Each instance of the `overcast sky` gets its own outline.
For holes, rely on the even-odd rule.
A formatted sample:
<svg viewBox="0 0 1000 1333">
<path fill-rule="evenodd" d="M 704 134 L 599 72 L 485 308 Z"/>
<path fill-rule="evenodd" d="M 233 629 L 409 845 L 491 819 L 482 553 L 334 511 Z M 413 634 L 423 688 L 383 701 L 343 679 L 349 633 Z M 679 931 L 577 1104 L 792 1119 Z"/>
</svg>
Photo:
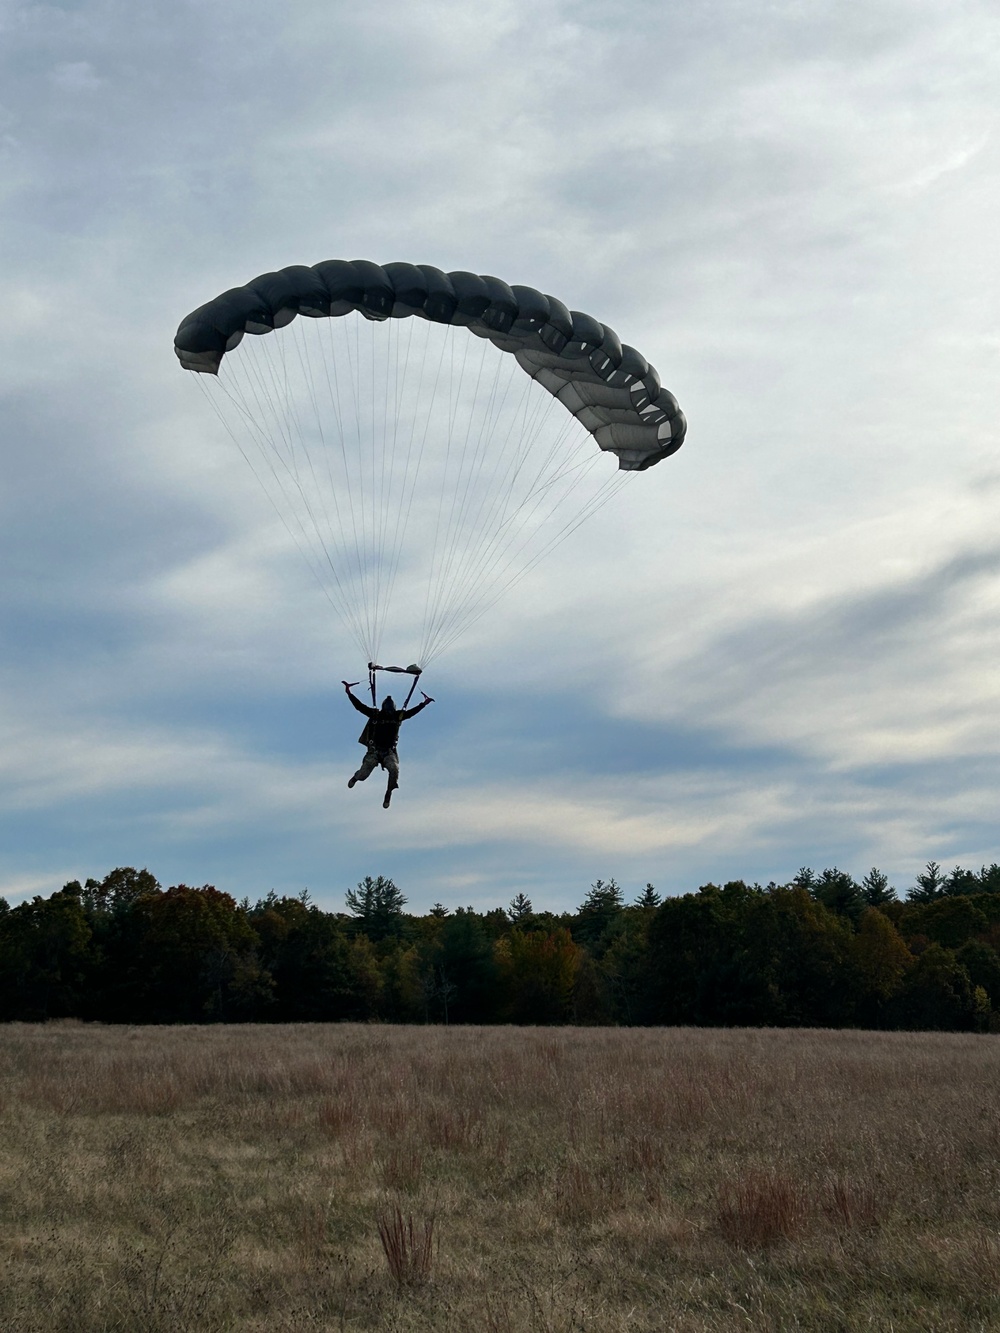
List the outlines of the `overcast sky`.
<svg viewBox="0 0 1000 1333">
<path fill-rule="evenodd" d="M 199 0 L 0 0 L 0 891 L 13 901 L 119 865 L 148 866 L 163 884 L 211 882 L 239 897 L 307 889 L 329 908 L 365 873 L 392 875 L 413 908 L 503 905 L 518 891 L 552 911 L 576 907 L 597 876 L 673 894 L 734 877 L 786 881 L 802 865 L 884 869 L 902 891 L 927 859 L 976 867 L 1000 858 L 1000 465 L 997 444 L 1000 332 L 996 221 L 1000 213 L 1000 16 L 988 1 L 622 0 L 612 5 L 581 0 Z M 632 483 L 427 674 L 435 705 L 402 732 L 402 787 L 387 814 L 377 779 L 348 793 L 359 727 L 338 682 L 360 675 L 357 650 L 303 571 L 261 552 L 262 502 L 223 445 L 206 400 L 172 355 L 173 332 L 188 310 L 267 269 L 330 258 L 409 260 L 531 284 L 608 323 L 654 362 L 690 421 L 684 449 Z"/>
</svg>

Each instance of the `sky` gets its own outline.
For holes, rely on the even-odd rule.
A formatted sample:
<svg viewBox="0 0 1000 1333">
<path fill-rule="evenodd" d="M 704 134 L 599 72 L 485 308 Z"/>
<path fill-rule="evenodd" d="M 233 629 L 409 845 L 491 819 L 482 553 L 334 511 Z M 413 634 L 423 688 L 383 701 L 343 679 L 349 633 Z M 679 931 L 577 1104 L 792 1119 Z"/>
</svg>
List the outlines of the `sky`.
<svg viewBox="0 0 1000 1333">
<path fill-rule="evenodd" d="M 801 867 L 882 868 L 902 893 L 928 860 L 974 867 L 1000 859 L 1000 462 L 997 448 L 1000 330 L 996 221 L 1000 208 L 1000 15 L 989 0 L 753 0 L 376 0 L 0 2 L 0 892 L 12 903 L 120 865 L 147 866 L 162 883 L 213 884 L 239 898 L 307 890 L 328 910 L 365 874 L 392 876 L 417 913 L 437 902 L 488 909 L 526 892 L 537 909 L 573 910 L 598 877 L 671 895 L 732 878 L 785 882 Z M 304 567 L 271 556 L 266 505 L 171 346 L 177 324 L 190 309 L 268 269 L 335 258 L 411 261 L 533 285 L 611 325 L 655 365 L 689 419 L 685 447 L 629 484 L 427 672 L 435 705 L 403 729 L 401 789 L 386 813 L 377 780 L 348 792 L 359 725 L 339 686 L 365 666 Z"/>
</svg>

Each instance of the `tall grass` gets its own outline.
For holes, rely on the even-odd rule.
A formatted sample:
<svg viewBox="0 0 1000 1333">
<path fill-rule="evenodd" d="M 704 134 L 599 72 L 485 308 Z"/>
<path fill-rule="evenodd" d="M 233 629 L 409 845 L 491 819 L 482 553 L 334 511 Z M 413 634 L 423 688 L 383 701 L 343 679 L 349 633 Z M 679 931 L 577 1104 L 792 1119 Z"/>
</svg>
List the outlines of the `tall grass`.
<svg viewBox="0 0 1000 1333">
<path fill-rule="evenodd" d="M 432 1264 L 434 1219 L 432 1215 L 416 1224 L 411 1213 L 405 1219 L 400 1208 L 396 1206 L 380 1211 L 377 1218 L 378 1232 L 390 1274 L 399 1287 L 421 1285 L 429 1279 Z"/>
<path fill-rule="evenodd" d="M 765 1031 L 394 1028 L 358 1025 L 117 1029 L 53 1023 L 0 1027 L 0 1328 L 11 1333 L 142 1333 L 289 1330 L 502 1330 L 506 1333 L 865 1329 L 943 1333 L 1000 1327 L 1000 1037 Z"/>
</svg>

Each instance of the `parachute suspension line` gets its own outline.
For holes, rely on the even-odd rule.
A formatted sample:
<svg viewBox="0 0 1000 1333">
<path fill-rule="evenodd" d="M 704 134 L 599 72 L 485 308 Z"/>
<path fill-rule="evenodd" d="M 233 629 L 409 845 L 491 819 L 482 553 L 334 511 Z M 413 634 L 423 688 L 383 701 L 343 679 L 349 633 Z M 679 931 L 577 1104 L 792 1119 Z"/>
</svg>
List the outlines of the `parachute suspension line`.
<svg viewBox="0 0 1000 1333">
<path fill-rule="evenodd" d="M 459 404 L 457 400 L 455 414 L 451 423 L 446 469 L 446 484 L 442 487 L 441 500 L 445 500 L 445 492 L 450 491 L 450 504 L 442 538 L 438 544 L 441 509 L 435 539 L 435 556 L 440 549 L 440 563 L 432 562 L 432 572 L 429 580 L 425 605 L 425 625 L 433 624 L 439 612 L 442 598 L 446 595 L 448 577 L 454 558 L 458 537 L 455 527 L 456 509 L 462 487 L 463 470 L 467 471 L 466 489 L 473 476 L 476 462 L 470 450 L 470 440 L 480 394 L 485 360 L 484 349 L 481 349 L 479 364 L 475 372 L 475 382 L 465 421 L 465 426 L 460 448 L 456 451 L 451 450 Z M 463 385 L 469 359 L 471 338 L 467 334 L 458 385 Z M 448 484 L 447 466 L 451 464 L 453 452 L 457 454 L 453 483 Z"/>
<path fill-rule="evenodd" d="M 295 522 L 291 524 L 286 510 L 289 506 L 282 506 L 276 497 L 276 492 L 287 499 L 287 491 L 275 466 L 275 450 L 272 435 L 261 423 L 263 409 L 259 407 L 259 415 L 254 415 L 249 406 L 247 394 L 254 397 L 252 383 L 248 378 L 244 389 L 237 383 L 233 384 L 234 393 L 220 377 L 216 377 L 216 388 L 210 389 L 198 375 L 197 380 L 205 397 L 264 492 L 289 536 L 302 555 L 327 600 L 345 623 L 359 645 L 363 645 L 363 635 L 351 613 L 346 597 L 335 598 L 316 565 L 307 532 L 302 523 L 297 507 L 291 505 Z M 244 447 L 231 422 L 221 408 L 218 399 L 220 393 L 230 404 L 236 415 L 241 419 L 256 447 L 264 468 L 263 472 Z M 270 474 L 273 487 L 269 485 L 266 474 Z M 340 580 L 336 579 L 340 591 Z"/>
<path fill-rule="evenodd" d="M 412 508 L 413 489 L 417 478 L 411 474 L 411 462 L 416 431 L 416 419 L 411 413 L 409 427 L 405 437 L 405 458 L 400 472 L 398 505 L 393 506 L 391 494 L 386 492 L 384 511 L 384 527 L 387 539 L 384 561 L 386 585 L 386 596 L 381 629 L 384 629 L 395 584 L 405 531 Z M 394 397 L 391 416 L 392 436 L 392 467 L 390 471 L 390 491 L 396 483 L 395 472 L 397 459 L 401 451 L 400 434 L 404 411 L 406 383 L 410 370 L 415 320 L 395 321 Z M 426 362 L 426 339 L 418 373 L 418 383 L 422 383 Z M 394 529 L 391 520 L 393 511 L 399 516 Z M 404 327 L 406 332 L 405 346 L 400 363 Z M 411 479 L 407 496 L 407 476 Z"/>
<path fill-rule="evenodd" d="M 629 472 L 618 472 L 602 491 L 588 501 L 587 506 L 570 520 L 542 547 L 538 550 L 526 565 L 516 571 L 504 582 L 493 587 L 483 598 L 481 602 L 467 611 L 460 622 L 447 637 L 442 637 L 434 646 L 429 656 L 422 657 L 421 661 L 424 666 L 449 649 L 455 641 L 479 620 L 509 591 L 519 583 L 549 554 L 595 513 L 605 506 L 636 474 Z"/>
<path fill-rule="evenodd" d="M 374 517 L 376 540 L 374 613 L 376 653 L 381 640 L 381 631 L 385 615 L 385 548 L 387 525 L 387 508 L 392 492 L 392 481 L 395 457 L 395 436 L 391 429 L 392 416 L 390 394 L 394 391 L 395 379 L 393 363 L 398 344 L 396 322 L 389 319 L 385 340 L 383 373 L 385 386 L 383 397 L 380 438 L 380 475 L 377 496 L 373 496 L 373 509 L 376 498 L 378 512 Z M 373 327 L 372 334 L 373 369 L 376 350 Z M 373 376 L 372 396 L 374 409 L 375 389 Z"/>
<path fill-rule="evenodd" d="M 317 522 L 309 496 L 302 490 L 301 481 L 296 485 L 296 470 L 293 461 L 286 457 L 278 442 L 285 438 L 292 422 L 301 430 L 301 423 L 294 401 L 288 402 L 284 413 L 279 413 L 258 362 L 258 356 L 240 357 L 237 363 L 244 371 L 250 391 L 254 393 L 259 404 L 262 397 L 270 405 L 278 430 L 266 433 L 264 439 L 270 445 L 272 455 L 283 466 L 279 473 L 272 464 L 270 469 L 276 481 L 278 493 L 284 497 L 288 508 L 292 509 L 303 537 L 307 540 L 306 554 L 317 577 L 322 581 L 311 558 L 303 513 L 309 518 L 309 529 L 312 534 L 313 550 L 317 545 L 342 595 L 344 619 L 359 643 L 363 645 L 366 639 L 362 618 L 358 614 L 358 602 L 350 597 L 340 578 L 336 560 L 332 559 L 324 538 L 324 527 Z M 254 350 L 261 349 L 270 378 L 274 379 L 274 357 L 279 354 L 271 350 L 270 344 L 265 348 L 255 340 Z M 289 482 L 298 496 L 298 504 L 290 497 Z"/>
<path fill-rule="evenodd" d="M 444 586 L 450 586 L 462 576 L 462 565 L 467 573 L 473 561 L 465 559 L 456 571 L 456 562 L 462 553 L 473 556 L 471 544 L 475 532 L 483 527 L 480 521 L 484 503 L 490 494 L 496 494 L 494 485 L 509 436 L 498 444 L 496 436 L 512 382 L 509 374 L 501 392 L 500 377 L 503 361 L 497 357 L 489 398 L 481 417 L 478 440 L 475 449 L 470 452 L 466 443 L 465 455 L 469 460 L 467 475 L 448 561 L 443 580 Z M 486 461 L 492 455 L 494 466 L 487 472 Z M 472 484 L 476 475 L 480 483 L 474 490 Z M 485 364 L 486 348 L 484 343 L 482 360 Z M 440 621 L 440 609 L 435 622 Z"/>
<path fill-rule="evenodd" d="M 349 552 L 346 543 L 339 537 L 345 528 L 339 497 L 340 488 L 334 483 L 332 469 L 333 448 L 328 442 L 328 433 L 325 423 L 326 414 L 320 407 L 317 386 L 307 339 L 301 336 L 301 331 L 296 331 L 294 341 L 299 361 L 307 386 L 321 448 L 319 452 L 324 474 L 322 485 L 317 477 L 313 456 L 308 450 L 308 432 L 302 432 L 302 444 L 307 453 L 313 475 L 316 480 L 316 490 L 322 501 L 326 518 L 325 530 L 316 533 L 320 545 L 326 555 L 327 563 L 346 601 L 347 595 L 339 576 L 338 567 L 341 563 L 350 566 Z M 336 410 L 332 413 L 331 427 L 339 433 L 342 442 L 342 425 L 339 414 Z M 327 500 L 332 501 L 336 522 L 331 522 Z M 331 547 L 338 543 L 344 556 L 331 554 Z"/>
<path fill-rule="evenodd" d="M 490 528 L 480 522 L 484 504 L 492 493 L 496 501 L 495 481 L 500 472 L 510 433 L 508 428 L 507 438 L 498 440 L 497 432 L 502 410 L 507 401 L 511 384 L 510 366 L 504 391 L 499 388 L 501 367 L 508 365 L 505 358 L 497 357 L 488 399 L 479 411 L 480 424 L 475 448 L 470 448 L 468 432 L 461 458 L 466 467 L 465 483 L 461 486 L 461 498 L 450 533 L 450 547 L 441 580 L 439 596 L 426 626 L 424 648 L 429 651 L 442 626 L 455 611 L 456 587 L 460 587 L 462 579 L 474 576 L 482 568 L 483 539 L 476 540 L 476 533 Z M 486 342 L 481 342 L 480 371 L 477 377 L 477 394 L 480 389 L 487 349 Z M 486 465 L 492 454 L 492 466 Z M 470 428 L 475 422 L 470 418 Z"/>
<path fill-rule="evenodd" d="M 276 340 L 275 352 L 263 358 L 274 398 L 284 403 L 284 410 L 278 421 L 286 424 L 282 435 L 288 452 L 284 460 L 287 472 L 293 483 L 317 546 L 326 564 L 339 582 L 334 560 L 327 545 L 326 534 L 334 535 L 335 531 L 331 522 L 323 488 L 319 486 L 308 449 L 307 438 L 300 413 L 296 409 L 296 398 L 290 388 L 286 353 L 287 339 Z M 304 459 L 310 475 L 304 479 L 300 456 Z M 355 619 L 360 629 L 363 622 L 355 613 Z M 318 513 L 314 494 L 323 513 Z M 264 381 L 265 391 L 270 386 Z"/>
<path fill-rule="evenodd" d="M 510 381 L 503 393 L 499 392 L 500 372 L 504 362 L 497 358 L 488 398 L 480 413 L 478 437 L 474 449 L 469 442 L 474 421 L 471 413 L 462 452 L 462 461 L 465 466 L 464 485 L 460 473 L 455 494 L 456 501 L 461 493 L 460 503 L 453 503 L 447 552 L 433 606 L 427 620 L 422 648 L 429 648 L 448 609 L 454 602 L 455 586 L 464 573 L 466 577 L 475 566 L 475 533 L 481 530 L 479 518 L 502 459 L 502 445 L 494 448 L 499 415 Z M 480 392 L 486 349 L 483 345 L 475 393 Z M 493 456 L 492 469 L 485 466 L 491 452 Z"/>
<path fill-rule="evenodd" d="M 496 460 L 477 508 L 469 513 L 476 528 L 482 526 L 491 537 L 474 550 L 470 546 L 441 614 L 427 622 L 420 657 L 422 663 L 429 661 L 490 606 L 510 587 L 518 571 L 509 572 L 511 564 L 536 535 L 531 529 L 518 546 L 517 542 L 526 526 L 537 513 L 542 498 L 560 478 L 570 478 L 548 509 L 551 514 L 576 487 L 578 464 L 545 477 L 547 467 L 551 472 L 552 459 L 580 427 L 571 417 L 555 435 L 547 452 L 535 448 L 538 437 L 556 416 L 563 423 L 558 402 L 523 379 L 520 400 L 499 448 L 493 450 Z M 518 493 L 514 492 L 528 458 L 534 455 L 539 461 Z M 483 443 L 494 444 L 495 422 L 487 420 L 483 429 Z M 585 473 L 602 457 L 589 454 Z M 494 483 L 507 452 L 501 485 Z"/>
<path fill-rule="evenodd" d="M 473 528 L 481 526 L 487 533 L 503 527 L 504 518 L 499 525 L 494 522 L 498 507 L 505 511 L 511 495 L 511 474 L 516 481 L 519 454 L 523 457 L 533 442 L 535 431 L 524 428 L 524 408 L 529 398 L 530 380 L 523 380 L 520 407 L 508 427 L 507 433 L 499 448 L 493 450 L 496 461 L 485 485 L 480 487 L 481 496 L 478 507 L 472 517 Z M 464 586 L 489 576 L 490 566 L 488 559 L 495 542 L 480 546 L 478 554 L 471 550 L 459 577 L 451 602 L 453 613 L 462 605 Z M 521 448 L 510 455 L 499 486 L 496 482 L 505 449 L 509 446 L 512 437 L 517 438 L 519 433 Z M 443 627 L 440 622 L 427 626 L 427 650 Z M 547 412 L 538 410 L 542 405 L 536 402 L 536 418 L 548 416 Z M 482 508 L 487 500 L 491 501 L 485 515 Z M 517 432 L 518 416 L 522 423 L 521 431 Z M 508 379 L 508 390 L 512 381 Z"/>
<path fill-rule="evenodd" d="M 356 313 L 331 319 L 300 318 L 268 337 L 250 337 L 226 360 L 209 400 L 331 603 L 370 663 L 377 663 L 380 643 L 390 625 L 420 642 L 416 661 L 424 666 L 444 651 L 585 519 L 610 499 L 628 473 L 592 493 L 604 455 L 594 448 L 586 430 L 510 356 L 465 328 L 412 318 L 375 321 Z M 408 562 L 413 551 L 423 552 L 421 580 Z M 541 525 L 566 517 L 553 534 Z M 401 582 L 407 590 L 397 606 L 393 597 Z"/>
<path fill-rule="evenodd" d="M 371 581 L 372 565 L 368 550 L 367 511 L 365 492 L 365 474 L 368 452 L 362 432 L 362 392 L 360 358 L 360 321 L 352 321 L 345 340 L 346 362 L 353 406 L 353 423 L 356 447 L 352 448 L 351 452 L 356 460 L 358 508 L 360 531 L 358 553 L 361 585 L 365 590 L 362 599 L 367 629 L 367 639 L 373 660 L 377 646 L 373 642 L 370 605 L 371 601 L 367 586 Z M 352 484 L 348 470 L 348 486 Z"/>
<path fill-rule="evenodd" d="M 424 624 L 427 622 L 436 575 L 442 518 L 449 475 L 455 419 L 458 411 L 458 401 L 463 379 L 468 350 L 466 342 L 457 386 L 453 387 L 446 413 L 445 448 L 442 482 L 437 499 L 434 533 L 424 605 Z M 445 344 L 448 351 L 450 379 L 454 386 L 455 369 L 454 338 L 449 325 Z"/>
<path fill-rule="evenodd" d="M 290 387 L 287 352 L 290 347 L 300 345 L 283 339 L 278 350 L 281 370 L 281 385 L 285 406 L 285 418 L 289 423 L 289 433 L 291 468 L 295 483 L 324 559 L 338 583 L 337 562 L 332 558 L 326 534 L 334 534 L 337 530 L 331 519 L 326 488 L 320 485 L 312 452 L 309 447 L 309 433 L 304 427 L 301 415 L 295 408 L 295 399 Z M 307 361 L 303 362 L 303 355 L 300 347 L 299 363 L 308 384 L 312 381 Z M 321 443 L 325 443 L 321 421 L 317 422 Z M 269 359 L 267 364 L 273 368 L 275 360 Z M 300 470 L 300 456 L 304 462 L 304 468 Z M 304 469 L 308 471 L 308 477 L 304 478 Z"/>
<path fill-rule="evenodd" d="M 336 421 L 340 460 L 344 477 L 349 475 L 346 431 L 341 405 L 341 393 L 339 379 L 338 360 L 334 355 L 331 335 L 331 355 L 321 358 L 328 398 L 332 409 L 332 417 Z M 346 497 L 349 505 L 353 543 L 352 555 L 356 570 L 356 578 L 360 581 L 363 573 L 360 562 L 360 543 L 353 489 L 349 486 L 341 489 L 334 480 L 334 457 L 328 453 L 326 457 L 328 481 L 332 490 L 346 489 Z M 317 404 L 315 411 L 317 419 L 321 420 L 325 414 Z M 346 548 L 346 534 L 339 537 Z M 299 336 L 303 337 L 302 330 L 297 329 Z M 332 324 L 331 320 L 323 324 Z"/>
<path fill-rule="evenodd" d="M 428 432 L 426 425 L 413 462 L 419 421 L 417 412 L 409 411 L 409 420 L 399 486 L 399 504 L 395 505 L 386 497 L 386 526 L 391 535 L 386 558 L 386 600 L 383 623 L 387 617 L 399 567 L 423 460 Z M 396 459 L 398 434 L 406 405 L 407 382 L 411 372 L 411 358 L 416 320 L 405 320 L 406 346 L 401 375 L 398 371 L 398 348 L 401 341 L 403 324 L 398 323 L 395 395 L 392 417 L 393 435 L 393 463 Z M 425 336 L 416 372 L 416 397 L 422 398 L 427 370 L 427 357 L 430 340 Z M 437 395 L 440 377 L 440 357 L 432 385 L 430 417 Z M 390 522 L 393 512 L 398 516 L 395 525 Z"/>
<path fill-rule="evenodd" d="M 393 532 L 392 513 L 402 515 L 406 487 L 407 467 L 403 467 L 400 479 L 397 483 L 397 462 L 402 451 L 401 434 L 405 388 L 412 346 L 414 320 L 405 321 L 389 320 L 386 359 L 385 430 L 388 458 L 388 476 L 386 480 L 384 456 L 381 503 L 379 552 L 377 562 L 380 581 L 380 604 L 377 619 L 377 637 L 380 642 L 384 631 L 394 588 L 402 534 L 397 530 Z M 407 465 L 411 456 L 415 424 L 412 420 L 406 446 Z M 405 327 L 405 351 L 403 348 Z"/>
<path fill-rule="evenodd" d="M 419 356 L 413 354 L 415 320 L 387 321 L 388 346 L 384 360 L 373 351 L 369 362 L 361 350 L 361 315 L 342 320 L 323 320 L 330 354 L 321 357 L 330 414 L 337 423 L 337 447 L 343 476 L 339 486 L 333 477 L 333 450 L 325 448 L 326 480 L 336 512 L 330 530 L 338 527 L 345 561 L 356 571 L 355 590 L 357 618 L 365 621 L 364 640 L 370 661 L 375 658 L 386 623 L 437 401 L 446 347 L 443 342 L 436 362 L 428 404 L 424 392 L 432 359 L 429 338 L 424 338 Z M 325 406 L 319 402 L 307 344 L 311 324 L 295 326 L 304 373 L 312 376 L 310 399 L 320 441 L 324 439 Z M 346 541 L 344 509 L 350 513 L 353 545 Z M 353 420 L 348 428 L 342 415 L 353 407 Z M 346 449 L 348 433 L 358 441 L 357 448 Z M 425 405 L 424 417 L 413 409 Z M 365 376 L 366 365 L 371 367 L 371 380 Z M 416 378 L 415 404 L 410 405 Z M 405 351 L 400 340 L 405 326 Z M 337 497 L 344 491 L 344 506 Z"/>
<path fill-rule="evenodd" d="M 421 465 L 427 432 L 425 428 L 415 465 L 411 466 L 418 423 L 417 415 L 411 412 L 406 442 L 406 457 L 402 469 L 398 515 L 386 563 L 386 595 L 383 625 L 388 612 L 399 566 L 406 531 L 409 521 Z M 393 453 L 395 462 L 397 433 L 406 400 L 405 393 L 412 348 L 415 320 L 407 320 L 407 342 L 401 377 L 397 373 L 393 415 Z M 418 395 L 424 379 L 429 341 L 425 339 L 417 373 Z M 391 512 L 390 499 L 386 496 L 387 525 Z M 434 385 L 434 397 L 437 390 L 437 376 Z M 398 366 L 398 342 L 397 338 L 397 370 Z"/>
<path fill-rule="evenodd" d="M 448 622 L 437 628 L 434 641 L 429 641 L 421 659 L 425 662 L 431 660 L 492 605 L 578 524 L 571 521 L 538 552 L 523 570 L 511 567 L 534 537 L 538 525 L 514 548 L 513 544 L 532 516 L 537 513 L 542 495 L 552 489 L 553 482 L 570 475 L 569 483 L 556 497 L 541 521 L 547 520 L 600 460 L 600 455 L 585 455 L 585 466 L 574 465 L 541 482 L 536 481 L 511 514 L 506 514 L 500 525 L 486 524 L 494 529 L 494 537 L 480 563 L 480 569 L 471 571 L 463 586 L 458 589 L 452 603 L 453 611 Z M 602 497 L 600 493 L 591 501 L 586 502 L 581 521 L 608 499 L 619 488 L 615 485 L 612 491 Z M 532 499 L 536 500 L 531 511 L 516 525 L 512 522 Z M 475 577 L 484 566 L 487 572 L 484 578 Z M 502 563 L 503 567 L 498 578 L 496 570 Z"/>
</svg>

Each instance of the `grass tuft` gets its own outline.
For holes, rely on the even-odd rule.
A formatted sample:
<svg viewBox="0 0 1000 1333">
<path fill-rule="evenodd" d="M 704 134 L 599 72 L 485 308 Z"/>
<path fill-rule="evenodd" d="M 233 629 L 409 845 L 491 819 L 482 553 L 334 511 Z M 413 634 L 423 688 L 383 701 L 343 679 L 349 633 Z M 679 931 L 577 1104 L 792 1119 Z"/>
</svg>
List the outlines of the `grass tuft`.
<svg viewBox="0 0 1000 1333">
<path fill-rule="evenodd" d="M 381 1211 L 378 1217 L 378 1232 L 391 1275 L 399 1287 L 423 1285 L 429 1279 L 433 1255 L 433 1236 L 435 1220 L 433 1216 L 426 1217 L 421 1225 L 416 1225 L 412 1213 L 405 1218 L 397 1206 Z"/>
<path fill-rule="evenodd" d="M 891 1207 L 892 1200 L 883 1187 L 872 1181 L 858 1181 L 839 1176 L 828 1182 L 822 1201 L 823 1211 L 835 1226 L 842 1230 L 873 1230 L 880 1226 Z"/>
<path fill-rule="evenodd" d="M 807 1213 L 806 1193 L 790 1177 L 772 1169 L 755 1169 L 739 1173 L 734 1180 L 724 1182 L 719 1192 L 717 1219 L 718 1229 L 729 1243 L 744 1249 L 764 1248 L 781 1240 L 790 1240 L 801 1230 Z"/>
</svg>

